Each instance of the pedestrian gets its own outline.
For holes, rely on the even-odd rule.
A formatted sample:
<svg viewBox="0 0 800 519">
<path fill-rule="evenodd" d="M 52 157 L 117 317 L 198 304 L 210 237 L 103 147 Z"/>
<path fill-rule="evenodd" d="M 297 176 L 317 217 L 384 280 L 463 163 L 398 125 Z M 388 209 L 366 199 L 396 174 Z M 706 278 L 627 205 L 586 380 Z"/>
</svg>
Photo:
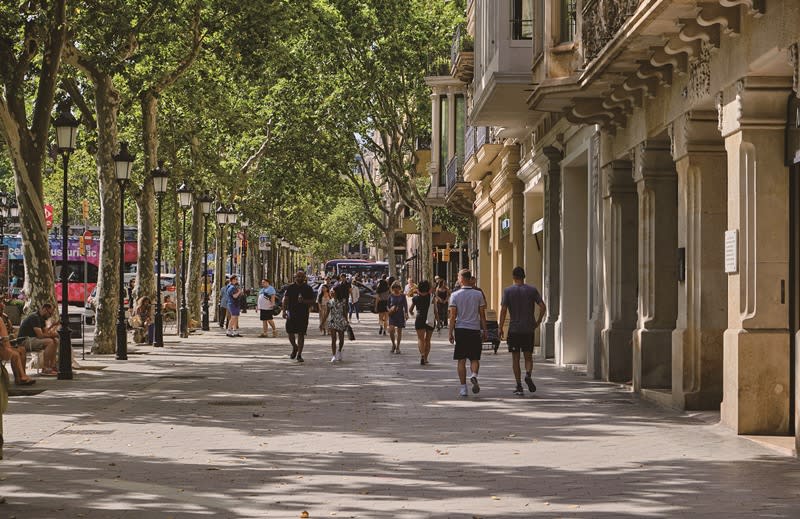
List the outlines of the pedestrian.
<svg viewBox="0 0 800 519">
<path fill-rule="evenodd" d="M 319 288 L 317 298 L 319 321 L 319 331 L 326 335 L 326 330 L 329 308 L 328 303 L 331 299 L 330 290 L 330 281 L 326 280 Z"/>
<path fill-rule="evenodd" d="M 302 270 L 298 270 L 295 275 L 295 282 L 287 287 L 283 300 L 283 314 L 286 319 L 286 329 L 292 349 L 290 357 L 300 363 L 304 362 L 302 355 L 304 344 L 304 339 L 307 332 L 309 316 L 309 307 L 315 302 L 313 289 L 307 283 L 306 273 Z"/>
<path fill-rule="evenodd" d="M 360 322 L 359 309 L 358 303 L 360 298 L 360 289 L 358 285 L 354 282 L 350 288 L 349 303 L 349 313 L 348 318 L 352 320 L 353 313 L 355 313 L 357 321 Z"/>
<path fill-rule="evenodd" d="M 230 283 L 226 289 L 228 296 L 228 307 L 229 321 L 226 335 L 230 337 L 241 337 L 239 330 L 239 318 L 241 305 L 244 301 L 244 295 L 239 286 L 238 277 L 239 276 L 233 275 L 230 278 Z"/>
<path fill-rule="evenodd" d="M 220 328 L 227 328 L 228 324 L 229 315 L 228 310 L 229 299 L 227 291 L 230 281 L 226 279 L 225 283 L 220 292 L 220 297 L 219 314 L 218 323 Z"/>
<path fill-rule="evenodd" d="M 389 317 L 388 323 L 390 339 L 392 343 L 392 348 L 391 353 L 401 354 L 400 347 L 402 336 L 402 331 L 408 318 L 408 305 L 406 297 L 402 291 L 402 285 L 399 281 L 395 281 L 391 287 L 391 294 L 388 303 L 387 313 Z"/>
<path fill-rule="evenodd" d="M 413 279 L 409 277 L 403 291 L 408 298 L 411 298 L 416 295 L 418 288 Z"/>
<path fill-rule="evenodd" d="M 513 284 L 503 290 L 501 304 L 501 310 L 499 320 L 499 338 L 503 339 L 503 329 L 507 313 L 510 317 L 507 339 L 508 350 L 512 353 L 512 368 L 516 381 L 515 395 L 523 395 L 523 387 L 521 383 L 520 358 L 520 351 L 524 357 L 526 374 L 524 380 L 530 392 L 536 392 L 536 387 L 532 379 L 533 363 L 532 355 L 535 329 L 546 313 L 546 306 L 537 288 L 524 282 L 525 272 L 522 267 L 518 266 L 512 270 Z M 540 318 L 536 319 L 535 310 L 538 305 Z"/>
<path fill-rule="evenodd" d="M 378 313 L 379 325 L 379 335 L 385 334 L 388 327 L 388 321 L 387 317 L 388 303 L 390 295 L 390 287 L 384 274 L 378 282 L 376 287 L 375 312 Z"/>
<path fill-rule="evenodd" d="M 420 364 L 424 365 L 428 364 L 428 358 L 431 348 L 431 339 L 435 322 L 437 321 L 436 312 L 436 306 L 433 302 L 433 296 L 431 292 L 431 284 L 426 280 L 421 280 L 417 288 L 417 294 L 412 299 L 412 303 L 408 313 L 414 316 L 414 309 L 418 311 L 415 321 L 415 329 L 418 339 L 418 347 L 420 354 Z"/>
<path fill-rule="evenodd" d="M 329 310 L 328 315 L 328 328 L 331 338 L 331 346 L 332 354 L 331 363 L 342 361 L 342 350 L 344 342 L 344 334 L 349 323 L 348 318 L 348 305 L 349 289 L 347 283 L 340 283 L 332 290 L 332 296 L 328 303 Z M 338 340 L 338 351 L 337 348 L 337 338 Z"/>
<path fill-rule="evenodd" d="M 261 282 L 257 304 L 262 322 L 262 332 L 259 337 L 268 337 L 270 326 L 272 330 L 272 338 L 277 336 L 276 326 L 273 320 L 276 297 L 276 289 L 272 287 L 269 279 L 263 278 Z"/>
<path fill-rule="evenodd" d="M 485 312 L 486 303 L 483 294 L 479 291 L 473 288 L 474 279 L 469 269 L 462 269 L 459 273 L 459 281 L 461 288 L 450 296 L 449 309 L 449 342 L 454 345 L 454 358 L 457 362 L 457 372 L 461 386 L 459 392 L 460 397 L 468 397 L 466 378 L 466 360 L 470 359 L 471 375 L 470 380 L 473 393 L 478 393 L 480 389 L 478 378 L 482 348 L 482 341 L 487 339 L 487 326 Z"/>
<path fill-rule="evenodd" d="M 58 344 L 60 322 L 55 322 L 48 325 L 48 321 L 52 319 L 55 314 L 55 307 L 50 303 L 45 303 L 35 312 L 28 315 L 21 323 L 17 333 L 18 338 L 27 338 L 23 343 L 27 352 L 34 352 L 43 351 L 43 365 L 39 375 L 48 376 L 54 376 L 58 374 L 56 367 L 56 352 Z"/>
<path fill-rule="evenodd" d="M 450 292 L 444 279 L 440 278 L 437 283 L 435 294 L 435 302 L 437 310 L 437 319 L 436 328 L 439 332 L 443 328 L 447 328 L 448 302 L 449 302 Z"/>
</svg>

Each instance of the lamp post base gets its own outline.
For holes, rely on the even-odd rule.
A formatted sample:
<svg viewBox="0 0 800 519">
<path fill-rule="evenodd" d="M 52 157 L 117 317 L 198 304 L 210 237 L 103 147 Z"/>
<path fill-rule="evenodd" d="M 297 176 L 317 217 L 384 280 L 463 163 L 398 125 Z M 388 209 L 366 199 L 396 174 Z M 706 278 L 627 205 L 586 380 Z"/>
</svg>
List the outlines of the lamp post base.
<svg viewBox="0 0 800 519">
<path fill-rule="evenodd" d="M 123 319 L 119 319 L 117 325 L 117 336 L 116 359 L 119 360 L 127 360 L 127 330 L 126 325 Z"/>
<path fill-rule="evenodd" d="M 67 323 L 62 321 L 62 327 L 59 333 L 60 338 L 59 347 L 59 366 L 57 379 L 61 380 L 69 380 L 73 379 L 72 364 L 72 353 L 70 331 Z"/>
<path fill-rule="evenodd" d="M 180 338 L 188 338 L 189 334 L 188 333 L 188 309 L 184 306 L 180 308 L 179 321 L 180 319 Z"/>
<path fill-rule="evenodd" d="M 204 299 L 202 306 L 202 316 L 201 329 L 204 331 L 210 331 L 209 316 L 209 308 L 208 301 Z"/>
<path fill-rule="evenodd" d="M 161 313 L 157 312 L 154 319 L 154 347 L 163 347 L 163 321 Z"/>
</svg>

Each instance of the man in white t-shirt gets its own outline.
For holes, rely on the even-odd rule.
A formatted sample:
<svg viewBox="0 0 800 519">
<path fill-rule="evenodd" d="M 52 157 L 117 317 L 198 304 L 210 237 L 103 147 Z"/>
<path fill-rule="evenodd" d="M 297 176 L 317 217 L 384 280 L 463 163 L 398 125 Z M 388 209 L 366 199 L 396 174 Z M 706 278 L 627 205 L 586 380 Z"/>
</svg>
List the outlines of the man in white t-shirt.
<svg viewBox="0 0 800 519">
<path fill-rule="evenodd" d="M 357 314 L 356 315 L 356 320 L 360 322 L 358 303 L 360 296 L 360 291 L 355 281 L 350 285 L 349 308 L 349 314 L 348 319 L 352 320 L 353 313 Z"/>
<path fill-rule="evenodd" d="M 459 273 L 459 282 L 462 288 L 451 295 L 449 305 L 449 342 L 455 345 L 453 358 L 457 361 L 457 371 L 460 383 L 459 396 L 468 397 L 466 379 L 466 360 L 470 359 L 472 392 L 477 394 L 480 390 L 477 377 L 479 369 L 483 341 L 487 339 L 487 325 L 485 313 L 486 302 L 482 292 L 474 288 L 475 281 L 469 269 L 462 269 Z"/>
</svg>

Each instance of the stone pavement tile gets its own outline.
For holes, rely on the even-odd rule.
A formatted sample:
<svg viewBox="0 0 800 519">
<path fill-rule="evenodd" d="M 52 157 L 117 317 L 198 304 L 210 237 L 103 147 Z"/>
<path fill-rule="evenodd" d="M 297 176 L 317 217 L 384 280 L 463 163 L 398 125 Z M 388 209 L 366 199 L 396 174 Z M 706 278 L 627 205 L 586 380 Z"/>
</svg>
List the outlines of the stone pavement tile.
<svg viewBox="0 0 800 519">
<path fill-rule="evenodd" d="M 329 337 L 309 336 L 302 366 L 288 359 L 287 338 L 258 338 L 258 322 L 251 314 L 242 318 L 244 337 L 230 341 L 218 329 L 181 341 L 170 337 L 166 349 L 144 348 L 125 363 L 108 356 L 90 356 L 86 362 L 107 368 L 99 371 L 77 372 L 75 381 L 49 381 L 40 395 L 13 398 L 6 420 L 7 459 L 2 462 L 0 517 L 276 517 L 299 517 L 304 509 L 312 517 L 407 518 L 652 517 L 796 517 L 800 515 L 800 468 L 795 460 L 776 456 L 720 427 L 645 404 L 621 388 L 547 365 L 536 365 L 537 394 L 514 397 L 508 353 L 485 354 L 480 373 L 482 392 L 465 400 L 458 397 L 451 345 L 435 333 L 431 365 L 420 367 L 411 336 L 404 339 L 402 356 L 390 354 L 371 314 L 356 325 L 357 341 L 345 345 L 345 362 L 331 365 Z"/>
</svg>

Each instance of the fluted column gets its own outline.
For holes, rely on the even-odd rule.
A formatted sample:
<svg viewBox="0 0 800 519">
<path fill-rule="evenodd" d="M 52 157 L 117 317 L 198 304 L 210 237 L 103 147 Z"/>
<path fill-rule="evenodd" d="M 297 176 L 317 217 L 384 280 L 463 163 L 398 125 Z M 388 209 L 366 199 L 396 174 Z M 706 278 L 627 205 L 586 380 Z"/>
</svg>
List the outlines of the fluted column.
<svg viewBox="0 0 800 519">
<path fill-rule="evenodd" d="M 673 123 L 671 133 L 678 177 L 678 247 L 684 251 L 684 275 L 678 286 L 678 310 L 676 328 L 672 337 L 672 388 L 673 404 L 680 409 L 719 409 L 722 396 L 722 352 L 723 334 L 726 326 L 727 282 L 724 270 L 724 243 L 722 239 L 726 226 L 727 202 L 726 198 L 727 172 L 724 144 L 717 130 L 717 117 L 714 112 L 695 112 L 682 115 Z"/>
<path fill-rule="evenodd" d="M 603 167 L 603 223 L 604 227 L 603 240 L 604 289 L 603 294 L 605 313 L 605 321 L 601 336 L 602 341 L 600 375 L 603 380 L 625 382 L 632 380 L 632 363 L 633 357 L 632 338 L 637 322 L 638 234 L 638 212 L 637 193 L 632 174 L 632 164 L 628 161 L 614 161 Z"/>
<path fill-rule="evenodd" d="M 560 150 L 552 147 L 542 149 L 548 160 L 548 167 L 544 169 L 544 184 L 543 279 L 542 295 L 547 307 L 547 314 L 540 329 L 541 339 L 544 355 L 548 358 L 553 358 L 555 354 L 555 338 L 556 324 L 559 318 L 560 300 L 560 277 L 561 227 L 560 201 L 561 197 L 561 174 L 560 163 L 562 156 Z"/>
<path fill-rule="evenodd" d="M 784 434 L 788 432 L 790 419 L 790 345 L 788 311 L 789 251 L 789 205 L 788 172 L 784 162 L 784 136 L 787 100 L 791 90 L 791 82 L 783 78 L 765 78 L 747 77 L 724 92 L 719 100 L 720 126 L 727 154 L 728 178 L 727 230 L 732 238 L 726 251 L 728 282 L 727 328 L 724 334 L 723 356 L 724 360 L 722 422 L 742 434 Z"/>
<path fill-rule="evenodd" d="M 672 333 L 675 327 L 677 308 L 677 177 L 668 142 L 644 142 L 635 149 L 634 175 L 639 201 L 638 243 L 639 315 L 633 343 L 633 378 L 634 390 L 649 389 L 666 389 L 671 387 L 671 369 Z"/>
</svg>

